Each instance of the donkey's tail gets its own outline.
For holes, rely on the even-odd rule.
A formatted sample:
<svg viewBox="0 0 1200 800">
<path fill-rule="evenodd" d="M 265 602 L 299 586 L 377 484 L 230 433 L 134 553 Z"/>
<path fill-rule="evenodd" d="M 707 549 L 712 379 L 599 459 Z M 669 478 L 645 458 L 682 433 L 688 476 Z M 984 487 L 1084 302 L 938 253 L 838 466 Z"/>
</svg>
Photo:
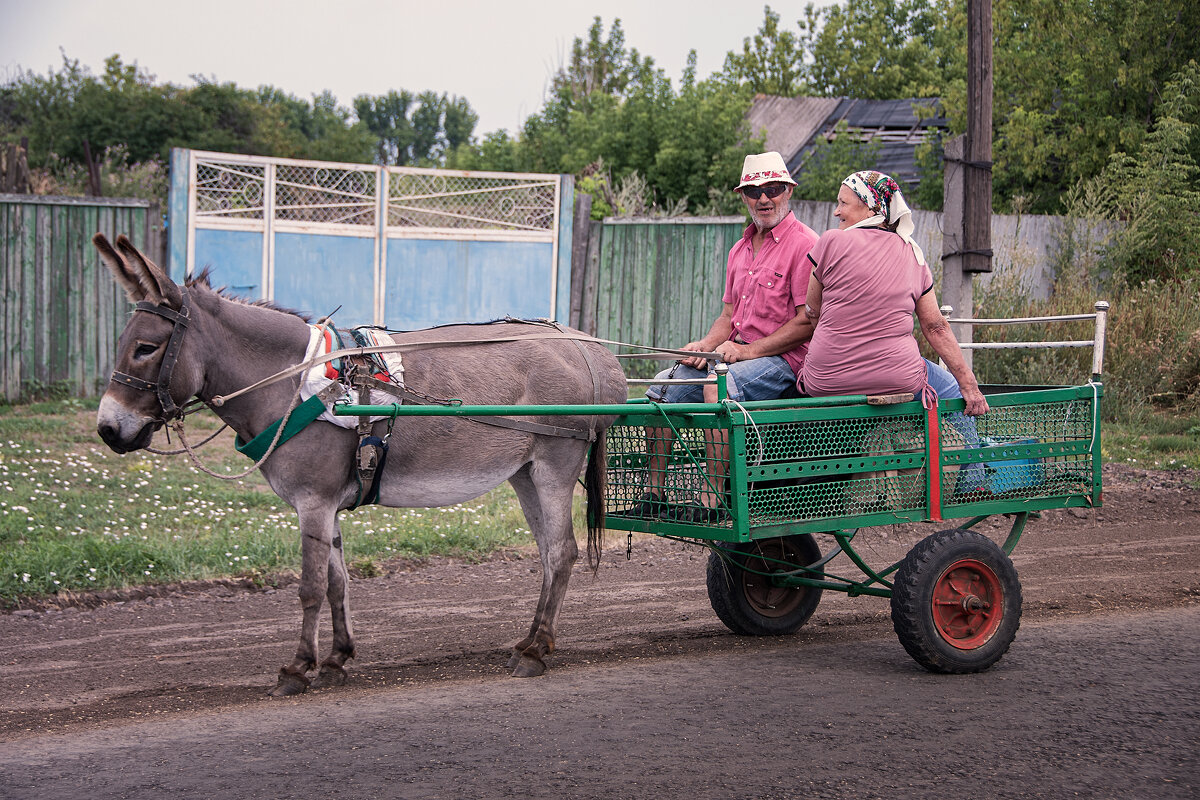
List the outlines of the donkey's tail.
<svg viewBox="0 0 1200 800">
<path fill-rule="evenodd" d="M 592 444 L 584 477 L 586 500 L 588 532 L 587 547 L 588 565 L 594 573 L 598 572 L 601 560 L 605 519 L 606 451 L 606 430 L 601 430 Z"/>
</svg>

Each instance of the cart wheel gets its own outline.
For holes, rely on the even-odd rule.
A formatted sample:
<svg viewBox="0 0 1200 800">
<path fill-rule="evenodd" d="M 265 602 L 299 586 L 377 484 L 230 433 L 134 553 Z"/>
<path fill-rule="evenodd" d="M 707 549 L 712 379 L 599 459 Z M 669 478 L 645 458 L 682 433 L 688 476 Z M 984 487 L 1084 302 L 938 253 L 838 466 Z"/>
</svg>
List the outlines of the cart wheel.
<svg viewBox="0 0 1200 800">
<path fill-rule="evenodd" d="M 723 553 L 710 552 L 707 570 L 707 585 L 710 602 L 718 617 L 735 634 L 760 636 L 783 635 L 795 632 L 812 616 L 820 600 L 822 589 L 814 587 L 778 587 L 764 573 L 784 572 L 816 562 L 821 556 L 820 549 L 811 533 L 722 546 Z"/>
<path fill-rule="evenodd" d="M 901 563 L 896 575 L 891 603 L 893 626 L 904 648 L 920 664 L 931 671 L 945 673 L 970 673 L 987 669 L 1004 655 L 1015 637 L 1020 620 L 1022 598 L 1018 576 L 1010 559 L 993 541 L 978 533 L 961 528 L 937 532 L 916 544 Z"/>
</svg>

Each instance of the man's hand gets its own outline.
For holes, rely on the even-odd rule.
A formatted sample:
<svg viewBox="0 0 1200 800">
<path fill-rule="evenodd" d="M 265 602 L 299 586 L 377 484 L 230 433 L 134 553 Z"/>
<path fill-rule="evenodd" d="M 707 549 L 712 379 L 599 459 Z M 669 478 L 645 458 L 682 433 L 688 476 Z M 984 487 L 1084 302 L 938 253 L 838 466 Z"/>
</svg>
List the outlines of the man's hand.
<svg viewBox="0 0 1200 800">
<path fill-rule="evenodd" d="M 707 368 L 707 358 L 698 357 L 685 357 L 680 359 L 680 363 L 686 366 L 699 370 L 703 370 Z M 701 341 L 699 342 L 690 342 L 679 349 L 687 351 L 711 352 L 709 347 Z"/>
<path fill-rule="evenodd" d="M 721 343 L 712 351 L 717 353 L 721 356 L 721 360 L 728 364 L 732 364 L 752 357 L 749 353 L 749 347 L 730 340 Z"/>
</svg>

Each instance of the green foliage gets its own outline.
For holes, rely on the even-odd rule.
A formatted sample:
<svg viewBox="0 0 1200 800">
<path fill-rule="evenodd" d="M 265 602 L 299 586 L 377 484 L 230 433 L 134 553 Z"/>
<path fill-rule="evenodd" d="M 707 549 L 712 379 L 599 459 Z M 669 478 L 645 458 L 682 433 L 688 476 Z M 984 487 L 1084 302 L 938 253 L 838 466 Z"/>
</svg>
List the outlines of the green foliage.
<svg viewBox="0 0 1200 800">
<path fill-rule="evenodd" d="M 936 97 L 942 92 L 949 74 L 953 73 L 954 49 L 962 44 L 946 17 L 954 11 L 951 3 L 925 0 L 845 0 L 844 4 L 828 6 L 818 13 L 809 8 L 808 18 L 800 23 L 804 35 L 803 48 L 809 61 L 806 78 L 813 95 L 844 96 L 867 99 L 897 99 L 913 97 Z"/>
<path fill-rule="evenodd" d="M 1049 299 L 1031 298 L 1017 281 L 998 274 L 984 287 L 976 290 L 975 314 L 984 317 L 1017 317 L 1091 313 L 1096 299 L 1110 300 L 1104 370 L 1106 420 L 1139 420 L 1153 409 L 1168 409 L 1181 414 L 1200 414 L 1200 303 L 1200 274 L 1169 281 L 1150 280 L 1132 287 L 1103 274 L 1103 263 L 1079 256 L 1059 273 Z M 985 383 L 1035 383 L 1058 384 L 1086 380 L 1091 370 L 1090 349 L 1028 350 L 983 351 L 975 355 L 975 373 Z M 976 327 L 975 341 L 1022 341 L 1030 339 L 1085 340 L 1092 338 L 1091 322 L 1056 323 L 1044 336 L 1025 326 Z M 1092 243 L 1085 240 L 1075 253 L 1086 254 Z"/>
<path fill-rule="evenodd" d="M 1191 60 L 1165 87 L 1154 126 L 1134 155 L 1117 152 L 1096 181 L 1097 186 L 1107 190 L 1103 209 L 1122 224 L 1108 253 L 1111 267 L 1132 284 L 1152 278 L 1169 280 L 1187 275 L 1200 276 L 1200 191 L 1196 187 L 1200 171 L 1194 153 L 1200 153 L 1200 127 L 1194 122 L 1200 114 L 1200 65 Z"/>
<path fill-rule="evenodd" d="M 251 91 L 196 75 L 193 88 L 157 84 L 152 75 L 115 55 L 106 60 L 104 74 L 97 76 L 65 56 L 62 69 L 43 76 L 27 71 L 0 88 L 0 141 L 15 141 L 28 136 L 30 166 L 41 171 L 39 188 L 79 193 L 86 187 L 85 141 L 107 182 L 104 193 L 157 198 L 165 194 L 156 186 L 172 147 L 309 159 L 396 164 L 439 164 L 448 151 L 469 143 L 478 118 L 465 99 L 432 93 L 391 92 L 379 97 L 360 96 L 354 101 L 357 117 L 326 91 L 307 102 L 268 85 Z M 150 179 L 155 186 L 138 189 L 140 179 Z M 116 178 L 119 171 L 131 172 L 128 179 Z"/>
<path fill-rule="evenodd" d="M 606 35 L 600 17 L 596 17 L 585 39 L 576 38 L 569 63 L 552 78 L 550 95 L 541 111 L 528 118 L 515 138 L 504 132 L 487 135 L 480 144 L 460 147 L 447 158 L 447 164 L 458 168 L 572 173 L 581 177 L 577 189 L 593 195 L 593 215 L 598 218 L 614 213 L 677 213 L 730 214 L 742 209 L 731 189 L 745 154 L 762 149 L 762 139 L 752 136 L 743 118 L 753 96 L 749 89 L 716 79 L 696 81 L 694 52 L 690 56 L 678 93 L 652 59 L 641 56 L 636 49 L 627 49 L 619 19 L 613 22 Z"/>
<path fill-rule="evenodd" d="M 1186 0 L 1107 2 L 1084 0 L 1000 0 L 993 5 L 995 80 L 994 134 L 995 188 L 997 204 L 1005 208 L 1008 197 L 1030 196 L 1033 211 L 1056 213 L 1062 209 L 1060 198 L 1071 185 L 1102 173 L 1114 152 L 1134 152 L 1152 127 L 1166 84 L 1183 63 L 1200 56 L 1200 5 Z M 964 116 L 952 109 L 951 121 L 960 132 Z M 965 113 L 965 101 L 953 104 Z"/>
<path fill-rule="evenodd" d="M 755 93 L 788 97 L 805 93 L 802 40 L 796 33 L 779 29 L 780 15 L 764 6 L 764 22 L 754 37 L 743 39 L 742 53 L 730 52 L 726 56 L 723 72 L 726 81 L 746 85 Z M 809 6 L 810 19 L 814 12 Z M 802 31 L 805 23 L 800 23 Z"/>
<path fill-rule="evenodd" d="M 880 147 L 879 143 L 874 141 L 865 142 L 852 136 L 847 129 L 847 124 L 843 121 L 835 127 L 833 139 L 818 138 L 816 145 L 795 176 L 797 185 L 792 195 L 798 199 L 832 202 L 837 196 L 842 181 L 850 174 L 874 164 Z"/>
</svg>

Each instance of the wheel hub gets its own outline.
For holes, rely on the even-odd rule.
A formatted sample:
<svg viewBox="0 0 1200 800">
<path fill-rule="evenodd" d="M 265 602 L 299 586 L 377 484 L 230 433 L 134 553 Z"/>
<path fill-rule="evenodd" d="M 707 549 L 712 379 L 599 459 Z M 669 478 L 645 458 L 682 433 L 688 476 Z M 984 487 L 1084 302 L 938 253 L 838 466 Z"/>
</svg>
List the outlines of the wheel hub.
<svg viewBox="0 0 1200 800">
<path fill-rule="evenodd" d="M 934 624 L 940 636 L 956 649 L 969 650 L 982 646 L 995 634 L 1003 617 L 1003 589 L 996 573 L 986 564 L 976 559 L 962 559 L 950 565 L 939 577 L 934 585 L 931 603 Z"/>
</svg>

